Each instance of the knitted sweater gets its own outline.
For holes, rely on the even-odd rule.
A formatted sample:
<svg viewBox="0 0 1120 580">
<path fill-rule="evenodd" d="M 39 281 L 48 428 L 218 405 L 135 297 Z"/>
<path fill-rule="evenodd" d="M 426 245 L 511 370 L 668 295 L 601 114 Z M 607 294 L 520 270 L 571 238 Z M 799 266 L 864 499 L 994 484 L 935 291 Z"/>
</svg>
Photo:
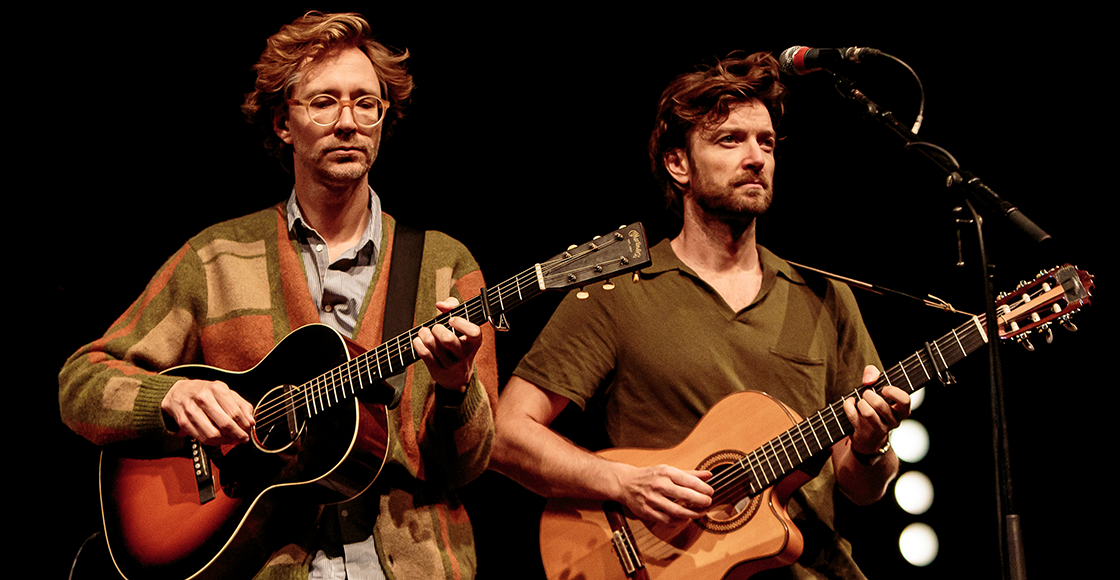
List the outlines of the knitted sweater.
<svg viewBox="0 0 1120 580">
<path fill-rule="evenodd" d="M 62 419 L 71 429 L 95 443 L 104 444 L 141 438 L 169 437 L 159 404 L 178 377 L 157 374 L 164 369 L 195 362 L 233 371 L 249 370 L 294 329 L 319 321 L 295 242 L 289 238 L 283 204 L 208 228 L 190 240 L 164 264 L 132 306 L 97 340 L 83 347 L 68 359 L 60 374 L 60 404 Z M 466 512 L 451 491 L 480 475 L 487 465 L 493 434 L 493 410 L 497 395 L 497 372 L 492 329 L 484 327 L 484 343 L 475 360 L 475 373 L 460 407 L 446 407 L 434 404 L 434 384 L 423 362 L 408 367 L 401 405 L 389 412 L 390 442 L 385 470 L 394 488 L 379 486 L 380 508 L 374 533 L 382 565 L 389 579 L 473 579 L 476 566 L 472 530 Z M 464 246 L 442 233 L 426 232 L 414 321 L 417 325 L 439 314 L 433 304 L 451 295 L 463 302 L 478 294 L 485 283 L 476 263 Z M 366 350 L 380 344 L 395 221 L 386 213 L 376 273 L 364 301 L 353 341 Z M 276 552 L 258 578 L 305 578 L 312 555 L 305 546 L 289 545 Z"/>
</svg>

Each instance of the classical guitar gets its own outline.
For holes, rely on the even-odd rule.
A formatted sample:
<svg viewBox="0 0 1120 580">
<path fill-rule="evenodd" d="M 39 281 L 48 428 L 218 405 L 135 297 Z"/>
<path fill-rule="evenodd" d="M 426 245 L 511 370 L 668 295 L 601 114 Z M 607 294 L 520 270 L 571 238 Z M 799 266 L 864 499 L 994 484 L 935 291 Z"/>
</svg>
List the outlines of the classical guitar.
<svg viewBox="0 0 1120 580">
<path fill-rule="evenodd" d="M 220 448 L 203 447 L 185 439 L 159 443 L 139 442 L 107 448 L 101 455 L 100 474 L 102 513 L 107 544 L 117 570 L 128 579 L 250 578 L 289 534 L 308 530 L 321 504 L 350 500 L 371 485 L 383 466 L 390 435 L 384 406 L 358 404 L 358 395 L 373 392 L 381 400 L 390 400 L 393 389 L 384 382 L 418 360 L 411 343 L 421 328 L 446 323 L 451 316 L 499 326 L 504 312 L 547 290 L 566 290 L 644 267 L 650 263 L 643 227 L 637 222 L 569 250 L 527 270 L 430 321 L 350 360 L 345 340 L 330 327 L 314 324 L 293 331 L 257 365 L 246 372 L 232 372 L 194 364 L 166 370 L 167 375 L 223 381 L 250 402 L 256 401 L 251 443 Z"/>
<path fill-rule="evenodd" d="M 729 395 L 711 408 L 682 443 L 668 449 L 609 449 L 599 453 L 606 458 L 639 466 L 662 464 L 714 471 L 710 483 L 715 490 L 713 504 L 704 517 L 673 527 L 649 525 L 626 516 L 618 503 L 575 500 L 550 500 L 540 522 L 540 545 L 545 570 L 550 580 L 623 580 L 629 578 L 661 580 L 744 579 L 763 570 L 793 563 L 802 552 L 803 538 L 785 511 L 786 500 L 810 477 L 795 468 L 830 449 L 852 430 L 842 408 L 843 399 L 804 419 L 782 403 L 761 392 L 749 391 Z M 1048 331 L 1053 322 L 1069 324 L 1068 317 L 1091 300 L 1092 276 L 1069 265 L 1046 272 L 997 301 L 999 338 L 1023 340 L 1030 331 Z M 988 343 L 984 316 L 975 317 L 886 370 L 876 384 L 855 390 L 850 396 L 860 396 L 864 390 L 894 385 L 912 393 L 932 379 L 944 377 L 948 367 Z"/>
</svg>

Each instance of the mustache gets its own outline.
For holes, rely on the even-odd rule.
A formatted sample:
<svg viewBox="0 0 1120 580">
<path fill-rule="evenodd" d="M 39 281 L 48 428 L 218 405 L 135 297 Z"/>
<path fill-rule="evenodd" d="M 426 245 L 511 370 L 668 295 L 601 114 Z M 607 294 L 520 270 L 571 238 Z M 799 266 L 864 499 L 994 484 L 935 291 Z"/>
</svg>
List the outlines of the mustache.
<svg viewBox="0 0 1120 580">
<path fill-rule="evenodd" d="M 746 171 L 737 175 L 730 180 L 731 185 L 735 187 L 747 184 L 754 183 L 761 185 L 765 188 L 769 188 L 770 185 L 767 179 L 761 172 L 750 171 Z"/>
<path fill-rule="evenodd" d="M 370 148 L 364 145 L 356 143 L 347 143 L 335 143 L 325 147 L 321 150 L 323 155 L 325 155 L 335 151 L 344 151 L 352 153 L 361 153 L 367 156 L 372 156 Z"/>
</svg>

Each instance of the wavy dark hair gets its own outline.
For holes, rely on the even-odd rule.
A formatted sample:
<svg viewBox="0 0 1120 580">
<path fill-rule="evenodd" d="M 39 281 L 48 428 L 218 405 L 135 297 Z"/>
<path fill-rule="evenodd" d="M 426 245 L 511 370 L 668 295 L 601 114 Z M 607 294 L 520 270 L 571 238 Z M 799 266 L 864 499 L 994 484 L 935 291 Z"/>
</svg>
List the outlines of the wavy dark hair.
<svg viewBox="0 0 1120 580">
<path fill-rule="evenodd" d="M 247 94 L 241 108 L 247 120 L 262 130 L 266 149 L 280 160 L 290 171 L 292 160 L 291 148 L 276 135 L 273 127 L 275 118 L 288 115 L 287 99 L 309 65 L 339 50 L 352 47 L 361 49 L 371 60 L 382 86 L 382 97 L 391 103 L 383 122 L 382 133 L 386 137 L 400 118 L 413 90 L 413 81 L 404 64 L 409 55 L 408 51 L 395 52 L 374 39 L 369 24 L 361 15 L 354 13 L 327 14 L 311 11 L 281 29 L 267 40 L 267 45 L 258 62 L 253 67 L 257 75 L 253 91 Z"/>
<path fill-rule="evenodd" d="M 713 128 L 728 119 L 732 105 L 755 100 L 761 102 L 769 113 L 774 130 L 778 130 L 787 90 L 779 80 L 778 62 L 771 54 L 763 52 L 743 56 L 742 52 L 736 52 L 712 65 L 676 77 L 662 93 L 658 106 L 655 125 L 649 140 L 648 151 L 654 175 L 663 189 L 667 204 L 679 215 L 682 211 L 682 192 L 665 167 L 665 155 L 675 149 L 688 150 L 688 136 L 696 127 Z"/>
</svg>

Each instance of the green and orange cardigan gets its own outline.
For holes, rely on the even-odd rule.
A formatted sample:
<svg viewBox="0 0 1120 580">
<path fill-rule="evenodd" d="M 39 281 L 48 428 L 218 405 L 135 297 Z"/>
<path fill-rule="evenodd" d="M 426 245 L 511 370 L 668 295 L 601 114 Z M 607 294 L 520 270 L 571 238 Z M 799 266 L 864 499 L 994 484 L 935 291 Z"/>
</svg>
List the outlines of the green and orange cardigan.
<svg viewBox="0 0 1120 580">
<path fill-rule="evenodd" d="M 287 229 L 283 203 L 247 216 L 214 225 L 191 239 L 162 266 L 137 300 L 100 338 L 72 354 L 60 372 L 60 407 L 63 420 L 71 429 L 97 444 L 169 435 L 159 405 L 177 377 L 157 374 L 164 369 L 195 362 L 233 371 L 249 370 L 292 330 L 319 321 L 296 245 Z M 389 579 L 469 579 L 475 577 L 476 563 L 472 526 L 453 490 L 479 476 L 487 466 L 492 439 L 498 380 L 492 329 L 487 326 L 465 399 L 457 408 L 434 404 L 434 384 L 423 362 L 408 368 L 401 405 L 389 412 L 389 425 L 399 436 L 390 438 L 386 471 L 396 471 L 393 488 L 381 489 L 380 509 L 374 533 L 383 567 Z M 425 240 L 415 311 L 416 325 L 439 314 L 433 304 L 451 295 L 463 302 L 477 295 L 484 284 L 478 265 L 463 245 L 440 232 L 428 231 Z M 376 271 L 352 340 L 368 350 L 381 342 L 395 222 L 386 213 Z M 290 545 L 276 552 L 257 578 L 306 578 L 311 554 L 306 546 Z"/>
</svg>

